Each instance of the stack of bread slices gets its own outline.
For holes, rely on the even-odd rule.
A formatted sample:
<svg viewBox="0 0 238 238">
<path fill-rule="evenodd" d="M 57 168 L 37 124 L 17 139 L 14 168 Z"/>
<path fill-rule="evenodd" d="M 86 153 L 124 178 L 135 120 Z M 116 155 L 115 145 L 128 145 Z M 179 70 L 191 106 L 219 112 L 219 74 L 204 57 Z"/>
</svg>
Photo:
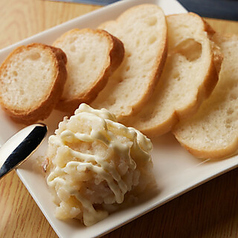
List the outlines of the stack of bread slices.
<svg viewBox="0 0 238 238">
<path fill-rule="evenodd" d="M 119 122 L 134 127 L 150 137 L 160 136 L 168 132 L 172 132 L 181 144 L 197 157 L 208 158 L 223 158 L 234 154 L 238 148 L 237 132 L 238 128 L 238 99 L 236 91 L 238 86 L 238 70 L 236 58 L 238 54 L 238 36 L 232 36 L 226 37 L 218 34 L 199 16 L 193 13 L 186 13 L 165 16 L 162 9 L 156 5 L 150 4 L 143 4 L 128 9 L 117 18 L 102 24 L 96 29 L 73 29 L 56 39 L 52 46 L 37 43 L 26 46 L 22 46 L 13 51 L 3 63 L 0 69 L 0 102 L 3 108 L 14 120 L 28 124 L 40 120 L 46 119 L 54 108 L 72 114 L 82 101 L 89 104 L 95 108 L 105 108 L 114 113 Z"/>
</svg>

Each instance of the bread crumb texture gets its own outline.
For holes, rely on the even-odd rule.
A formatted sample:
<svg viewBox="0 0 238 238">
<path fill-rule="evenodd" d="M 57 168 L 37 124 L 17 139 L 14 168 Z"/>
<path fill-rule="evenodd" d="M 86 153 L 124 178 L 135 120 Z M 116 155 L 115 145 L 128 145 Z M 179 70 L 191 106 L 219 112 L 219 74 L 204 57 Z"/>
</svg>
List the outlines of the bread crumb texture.
<svg viewBox="0 0 238 238">
<path fill-rule="evenodd" d="M 77 96 L 79 88 L 83 93 L 82 89 L 91 87 L 91 78 L 98 78 L 103 66 L 102 62 L 105 62 L 108 55 L 109 48 L 108 45 L 108 41 L 106 37 L 103 37 L 99 34 L 95 34 L 91 31 L 85 32 L 87 31 L 82 32 L 75 29 L 63 37 L 65 38 L 54 43 L 54 45 L 61 48 L 67 54 L 68 60 L 67 68 L 70 76 L 67 81 L 62 97 L 64 98 L 73 97 Z"/>
<path fill-rule="evenodd" d="M 67 32 L 56 40 L 53 45 L 62 49 L 66 53 L 68 60 L 67 66 L 68 76 L 61 99 L 57 106 L 59 110 L 73 111 L 83 102 L 88 103 L 92 101 L 107 83 L 108 78 L 115 69 L 119 66 L 123 59 L 124 55 L 124 47 L 122 42 L 117 39 L 117 38 L 102 30 L 85 28 L 86 29 L 74 29 Z"/>
<path fill-rule="evenodd" d="M 237 133 L 238 133 L 238 75 L 238 66 L 237 62 L 238 48 L 238 36 L 223 36 L 216 34 L 213 39 L 220 47 L 224 56 L 218 83 L 209 99 L 205 101 L 197 113 L 191 118 L 178 124 L 173 132 L 180 143 L 185 146 L 188 150 L 196 156 L 204 158 L 222 158 L 231 155 L 237 151 L 238 143 Z"/>
<path fill-rule="evenodd" d="M 32 104 L 36 104 L 45 97 L 48 92 L 46 92 L 45 88 L 50 88 L 52 82 L 47 78 L 52 78 L 54 75 L 54 66 L 52 62 L 52 58 L 48 55 L 38 49 L 31 49 L 30 52 L 20 52 L 16 54 L 11 57 L 11 63 L 5 66 L 5 71 L 1 78 L 1 92 L 2 98 L 5 102 L 10 104 L 18 110 L 22 110 L 23 108 L 27 110 L 31 108 Z"/>
<path fill-rule="evenodd" d="M 37 120 L 45 119 L 53 109 L 59 97 L 58 95 L 62 93 L 63 87 L 67 76 L 65 65 L 67 60 L 63 51 L 43 44 L 34 43 L 26 46 L 21 46 L 15 49 L 6 59 L 0 67 L 0 102 L 2 106 L 6 111 L 11 116 L 17 120 L 27 123 L 30 123 Z"/>
<path fill-rule="evenodd" d="M 116 115 L 118 118 L 122 117 L 126 117 L 130 115 L 135 111 L 140 109 L 142 105 L 146 102 L 154 87 L 158 80 L 158 77 L 163 67 L 167 45 L 167 27 L 165 17 L 163 11 L 156 5 L 145 4 L 145 5 L 136 6 L 124 12 L 117 20 L 104 23 L 99 27 L 118 37 L 123 42 L 125 49 L 125 56 L 121 65 L 110 78 L 108 83 L 105 88 L 101 91 L 96 99 L 92 104 L 93 107 L 98 108 L 106 108 Z"/>
<path fill-rule="evenodd" d="M 150 99 L 138 114 L 127 119 L 122 122 L 128 125 L 132 125 L 149 136 L 158 136 L 170 131 L 175 124 L 180 120 L 193 114 L 204 100 L 208 97 L 216 84 L 218 79 L 218 75 L 213 63 L 213 50 L 211 46 L 211 42 L 209 38 L 202 18 L 195 14 L 189 13 L 167 16 L 168 30 L 168 54 L 161 78 L 158 83 Z"/>
</svg>

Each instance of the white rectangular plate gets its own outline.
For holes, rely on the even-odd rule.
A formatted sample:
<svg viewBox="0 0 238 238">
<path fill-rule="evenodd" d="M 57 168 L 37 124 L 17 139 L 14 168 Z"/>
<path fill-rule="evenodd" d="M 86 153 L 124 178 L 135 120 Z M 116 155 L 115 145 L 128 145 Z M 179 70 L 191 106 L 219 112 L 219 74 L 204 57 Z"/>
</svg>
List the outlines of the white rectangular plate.
<svg viewBox="0 0 238 238">
<path fill-rule="evenodd" d="M 180 146 L 170 133 L 153 141 L 154 149 L 152 155 L 156 181 L 158 185 L 159 193 L 151 198 L 148 199 L 142 203 L 114 213 L 104 220 L 90 227 L 85 227 L 79 224 L 79 222 L 73 220 L 68 222 L 57 220 L 54 216 L 54 211 L 55 207 L 51 199 L 45 180 L 41 173 L 33 168 L 36 167 L 36 159 L 45 155 L 47 141 L 45 141 L 31 158 L 17 170 L 19 176 L 38 205 L 59 237 L 63 238 L 92 237 L 102 235 L 158 207 L 174 198 L 211 179 L 238 166 L 238 157 L 236 156 L 223 160 L 218 161 L 202 160 L 197 159 L 192 156 Z M 4 49 L 0 51 L 0 63 L 17 46 L 34 42 L 38 42 L 50 44 L 59 36 L 63 33 L 73 28 L 97 27 L 102 22 L 116 17 L 130 7 L 144 3 L 151 3 L 158 4 L 164 10 L 165 14 L 181 13 L 186 11 L 176 0 L 126 0 L 121 1 L 65 23 L 36 35 Z M 0 117 L 1 119 L 0 128 L 1 133 L 0 138 L 0 145 L 21 127 L 15 124 L 0 110 Z M 45 122 L 49 128 L 49 136 L 57 128 L 58 122 L 62 120 L 64 114 L 54 111 L 50 117 Z"/>
</svg>

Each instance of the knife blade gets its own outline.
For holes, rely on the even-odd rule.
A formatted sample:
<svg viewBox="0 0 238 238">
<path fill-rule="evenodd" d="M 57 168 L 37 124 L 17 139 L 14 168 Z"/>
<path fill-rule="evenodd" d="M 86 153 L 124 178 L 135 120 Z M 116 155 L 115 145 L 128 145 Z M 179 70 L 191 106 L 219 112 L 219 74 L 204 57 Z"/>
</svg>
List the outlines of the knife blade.
<svg viewBox="0 0 238 238">
<path fill-rule="evenodd" d="M 0 179 L 5 175 L 24 162 L 28 158 L 29 158 L 32 153 L 36 150 L 46 136 L 48 130 L 46 125 L 41 123 L 37 123 L 39 124 L 34 124 L 26 127 L 21 130 L 10 138 L 0 149 Z"/>
</svg>

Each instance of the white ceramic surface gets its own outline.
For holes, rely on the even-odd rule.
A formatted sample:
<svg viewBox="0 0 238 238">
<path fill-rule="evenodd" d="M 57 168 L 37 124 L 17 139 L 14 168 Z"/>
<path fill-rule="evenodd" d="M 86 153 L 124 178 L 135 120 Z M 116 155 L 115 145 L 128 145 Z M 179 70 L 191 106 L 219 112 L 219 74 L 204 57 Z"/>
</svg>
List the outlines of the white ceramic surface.
<svg viewBox="0 0 238 238">
<path fill-rule="evenodd" d="M 81 225 L 76 221 L 65 222 L 56 219 L 53 214 L 55 206 L 51 201 L 50 195 L 44 179 L 41 172 L 36 169 L 36 163 L 38 156 L 45 156 L 46 146 L 46 140 L 32 157 L 17 170 L 19 176 L 59 237 L 63 238 L 90 237 L 100 236 L 158 207 L 174 198 L 211 179 L 238 166 L 238 156 L 218 161 L 200 160 L 192 156 L 180 146 L 170 133 L 153 141 L 154 149 L 152 155 L 154 166 L 155 176 L 158 188 L 156 194 L 141 203 L 118 212 L 114 213 L 104 220 L 90 227 L 85 227 Z M 0 63 L 16 46 L 33 42 L 40 42 L 50 44 L 60 35 L 66 31 L 73 28 L 95 27 L 102 22 L 106 20 L 113 19 L 129 7 L 144 3 L 152 3 L 157 4 L 163 8 L 165 14 L 181 13 L 186 11 L 176 0 L 124 0 L 85 15 L 38 34 L 4 49 L 0 51 Z M 15 124 L 0 110 L 0 132 L 0 144 L 4 143 L 11 135 L 22 127 Z M 50 117 L 44 123 L 48 124 L 49 132 L 49 136 L 57 128 L 58 122 L 62 120 L 64 114 L 54 111 Z"/>
</svg>

